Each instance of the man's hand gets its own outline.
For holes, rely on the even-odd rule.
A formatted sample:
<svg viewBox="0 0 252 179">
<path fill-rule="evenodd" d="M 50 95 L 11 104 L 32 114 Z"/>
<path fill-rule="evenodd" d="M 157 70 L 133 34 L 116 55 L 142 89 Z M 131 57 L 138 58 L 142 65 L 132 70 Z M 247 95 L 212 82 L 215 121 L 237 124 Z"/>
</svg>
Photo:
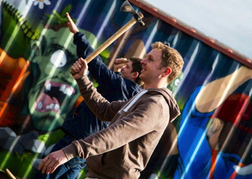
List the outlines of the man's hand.
<svg viewBox="0 0 252 179">
<path fill-rule="evenodd" d="M 71 73 L 74 78 L 74 79 L 78 79 L 82 77 L 83 75 L 87 74 L 88 68 L 87 63 L 83 58 L 79 58 L 78 61 L 77 61 L 72 65 L 70 73 Z"/>
<path fill-rule="evenodd" d="M 73 21 L 72 20 L 69 14 L 70 13 L 66 13 L 66 15 L 68 19 L 69 22 L 67 24 L 70 31 L 71 32 L 75 34 L 75 33 L 79 32 L 79 31 L 77 27 Z"/>
<path fill-rule="evenodd" d="M 45 172 L 46 174 L 53 173 L 56 169 L 59 166 L 67 162 L 68 161 L 63 151 L 61 150 L 57 150 L 59 151 L 56 151 L 50 154 L 43 159 L 40 164 L 38 168 L 39 170 L 43 169 L 42 170 L 41 172 L 44 174 Z"/>
<path fill-rule="evenodd" d="M 128 60 L 125 58 L 117 58 L 119 59 L 115 59 L 113 68 L 114 70 L 114 72 L 119 72 L 123 69 L 122 68 L 126 66 L 129 61 L 130 60 Z"/>
</svg>

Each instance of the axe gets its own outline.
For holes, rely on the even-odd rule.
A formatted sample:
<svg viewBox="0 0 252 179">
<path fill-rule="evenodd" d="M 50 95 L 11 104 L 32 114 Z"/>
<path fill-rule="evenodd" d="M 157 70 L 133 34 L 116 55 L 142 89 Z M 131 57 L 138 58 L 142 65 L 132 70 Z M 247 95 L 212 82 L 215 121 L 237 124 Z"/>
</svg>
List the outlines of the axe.
<svg viewBox="0 0 252 179">
<path fill-rule="evenodd" d="M 138 22 L 141 26 L 144 26 L 146 24 L 142 21 L 143 15 L 141 12 L 137 13 L 130 4 L 127 0 L 121 5 L 120 11 L 124 12 L 128 12 L 132 14 L 133 14 L 133 18 L 127 23 L 122 27 L 114 34 L 101 45 L 95 50 L 87 57 L 85 59 L 88 64 L 91 60 L 92 60 L 98 55 L 112 43 L 116 40 L 125 32 L 136 23 Z M 71 71 L 71 74 L 74 74 L 74 72 Z"/>
</svg>

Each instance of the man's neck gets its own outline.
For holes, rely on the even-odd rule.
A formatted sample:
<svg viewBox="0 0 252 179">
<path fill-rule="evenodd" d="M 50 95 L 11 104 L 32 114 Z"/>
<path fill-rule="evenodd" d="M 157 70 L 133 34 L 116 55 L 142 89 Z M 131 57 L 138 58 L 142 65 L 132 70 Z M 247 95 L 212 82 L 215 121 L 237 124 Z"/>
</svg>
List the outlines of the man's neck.
<svg viewBox="0 0 252 179">
<path fill-rule="evenodd" d="M 154 83 L 148 84 L 144 83 L 144 85 L 143 89 L 157 88 L 166 88 L 168 84 L 169 83 L 164 82 L 166 83 Z"/>
</svg>

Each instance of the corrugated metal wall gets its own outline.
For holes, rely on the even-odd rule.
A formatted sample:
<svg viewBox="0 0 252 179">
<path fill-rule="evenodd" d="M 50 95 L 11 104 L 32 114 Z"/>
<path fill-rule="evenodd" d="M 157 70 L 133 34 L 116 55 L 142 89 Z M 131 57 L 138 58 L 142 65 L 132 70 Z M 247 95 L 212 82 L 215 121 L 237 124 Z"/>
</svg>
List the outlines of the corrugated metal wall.
<svg viewBox="0 0 252 179">
<path fill-rule="evenodd" d="M 85 33 L 94 48 L 98 47 L 131 19 L 132 15 L 119 11 L 123 0 L 78 0 L 61 0 L 57 1 L 47 0 L 40 1 L 36 0 L 2 0 L 0 11 L 0 132 L 0 170 L 9 168 L 15 176 L 22 178 L 31 178 L 37 167 L 35 161 L 44 157 L 52 145 L 56 143 L 63 135 L 59 128 L 68 114 L 80 101 L 78 87 L 69 73 L 70 67 L 77 58 L 72 36 L 67 28 L 65 12 L 69 12 L 81 31 Z M 252 178 L 252 124 L 251 105 L 252 69 L 240 60 L 212 45 L 205 43 L 204 38 L 196 38 L 189 33 L 170 24 L 149 12 L 134 6 L 139 11 L 143 12 L 145 26 L 136 25 L 128 31 L 101 53 L 104 62 L 111 68 L 114 58 L 135 56 L 142 57 L 151 49 L 150 45 L 157 41 L 167 42 L 181 53 L 185 62 L 182 74 L 169 86 L 177 100 L 182 113 L 167 129 L 151 159 L 145 171 L 142 172 L 142 178 L 156 177 L 165 178 Z M 51 60 L 59 55 L 63 55 L 60 65 Z M 48 83 L 51 85 L 50 95 L 48 91 Z M 51 96 L 53 100 L 48 100 L 47 96 Z"/>
</svg>

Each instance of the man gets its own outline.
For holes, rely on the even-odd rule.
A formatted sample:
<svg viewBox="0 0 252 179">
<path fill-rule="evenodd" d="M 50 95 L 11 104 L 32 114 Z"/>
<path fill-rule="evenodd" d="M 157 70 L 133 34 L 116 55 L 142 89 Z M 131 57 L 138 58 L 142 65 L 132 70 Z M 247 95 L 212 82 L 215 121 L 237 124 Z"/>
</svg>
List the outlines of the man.
<svg viewBox="0 0 252 179">
<path fill-rule="evenodd" d="M 89 68 L 89 72 L 99 85 L 97 88 L 98 91 L 110 101 L 119 100 L 126 100 L 138 93 L 141 89 L 139 86 L 142 82 L 139 76 L 142 68 L 139 58 L 131 58 L 127 60 L 123 58 L 116 59 L 114 65 L 114 72 L 108 69 L 99 56 L 98 56 L 88 64 Z M 82 139 L 102 129 L 107 127 L 108 123 L 100 121 L 87 106 L 84 99 L 80 104 L 68 118 L 66 119 L 61 128 L 65 134 L 61 140 L 55 145 L 51 152 L 58 150 L 70 144 L 74 140 Z M 85 167 L 85 160 L 78 157 L 76 157 L 71 160 L 57 168 L 57 169 L 53 174 L 47 175 L 42 175 L 40 171 L 33 178 L 52 178 L 54 179 L 60 177 L 76 178 L 80 170 Z M 94 51 L 86 39 L 84 34 L 80 33 L 78 29 L 72 20 L 68 13 L 67 15 L 69 22 L 69 29 L 74 35 L 74 42 L 77 47 L 77 52 L 78 56 L 84 58 Z"/>
<path fill-rule="evenodd" d="M 182 69 L 184 63 L 180 54 L 174 49 L 160 42 L 152 44 L 152 49 L 148 54 L 146 58 L 141 61 L 143 70 L 141 72 L 140 77 L 144 83 L 144 89 L 136 95 L 129 101 L 125 102 L 119 101 L 110 103 L 98 93 L 89 80 L 86 75 L 87 69 L 87 63 L 81 58 L 72 66 L 71 73 L 77 82 L 81 93 L 84 97 L 86 102 L 99 119 L 103 121 L 111 121 L 110 125 L 106 128 L 84 139 L 74 141 L 68 146 L 45 157 L 40 164 L 39 169 L 42 169 L 42 173 L 51 173 L 60 165 L 66 162 L 76 156 L 86 159 L 89 170 L 86 176 L 90 178 L 108 179 L 113 178 L 125 179 L 138 178 L 141 172 L 147 164 L 150 157 L 169 122 L 173 120 L 180 114 L 178 106 L 170 91 L 166 87 L 170 82 L 178 76 Z"/>
</svg>

